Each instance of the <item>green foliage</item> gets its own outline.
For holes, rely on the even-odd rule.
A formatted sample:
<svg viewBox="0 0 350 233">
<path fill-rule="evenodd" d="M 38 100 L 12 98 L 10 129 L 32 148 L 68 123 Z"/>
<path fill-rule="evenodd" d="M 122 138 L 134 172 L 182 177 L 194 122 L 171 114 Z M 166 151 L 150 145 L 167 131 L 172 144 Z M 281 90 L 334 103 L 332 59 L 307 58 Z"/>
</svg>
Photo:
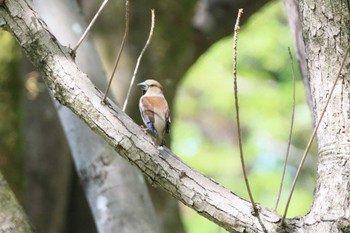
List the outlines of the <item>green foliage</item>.
<svg viewBox="0 0 350 233">
<path fill-rule="evenodd" d="M 21 52 L 19 48 L 10 33 L 0 30 L 0 167 L 6 179 L 13 190 L 17 193 L 21 193 L 20 191 L 23 187 L 21 172 L 22 171 L 21 148 L 20 142 L 21 140 L 20 132 L 21 128 L 22 116 L 22 83 L 18 67 L 19 67 L 21 59 Z"/>
<path fill-rule="evenodd" d="M 292 77 L 290 61 L 287 48 L 293 45 L 284 11 L 279 3 L 274 2 L 267 5 L 252 17 L 241 29 L 238 39 L 238 89 L 241 121 L 243 134 L 245 156 L 251 187 L 256 201 L 267 207 L 274 208 L 282 172 L 283 161 L 287 145 L 292 105 Z M 240 164 L 237 141 L 234 111 L 233 79 L 232 68 L 232 53 L 233 37 L 228 37 L 213 45 L 197 62 L 188 72 L 177 94 L 174 110 L 173 130 L 172 135 L 173 143 L 172 150 L 193 167 L 222 184 L 244 198 L 248 199 Z M 297 166 L 312 129 L 311 116 L 305 101 L 303 85 L 299 77 L 296 84 L 296 111 L 291 154 L 284 185 L 284 189 L 278 211 L 283 213 L 285 203 Z M 311 159 L 309 168 L 313 172 L 304 172 L 293 199 L 288 216 L 292 217 L 306 213 L 310 206 L 314 184 L 314 163 Z M 185 209 L 185 221 L 189 232 L 219 232 L 218 227 L 201 217 Z M 297 63 L 294 57 L 295 72 Z M 199 230 L 196 226 L 203 227 Z"/>
</svg>

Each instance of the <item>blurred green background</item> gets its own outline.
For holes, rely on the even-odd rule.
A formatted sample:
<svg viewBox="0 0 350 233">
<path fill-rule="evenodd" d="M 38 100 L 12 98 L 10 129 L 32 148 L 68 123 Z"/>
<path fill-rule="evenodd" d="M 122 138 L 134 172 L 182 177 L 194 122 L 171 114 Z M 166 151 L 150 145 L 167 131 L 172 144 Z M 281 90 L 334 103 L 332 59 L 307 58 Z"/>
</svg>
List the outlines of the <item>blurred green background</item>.
<svg viewBox="0 0 350 233">
<path fill-rule="evenodd" d="M 238 82 L 241 125 L 243 136 L 245 157 L 251 188 L 256 202 L 273 209 L 275 205 L 281 177 L 284 157 L 286 152 L 292 106 L 292 75 L 288 47 L 293 50 L 293 44 L 284 8 L 278 1 L 272 1 L 249 19 L 248 23 L 241 27 L 238 39 Z M 172 114 L 172 150 L 192 167 L 213 179 L 243 198 L 248 199 L 239 158 L 236 133 L 232 69 L 233 39 L 231 35 L 213 45 L 191 68 L 183 79 L 176 96 Z M 312 130 L 311 114 L 305 100 L 304 89 L 297 67 L 297 62 L 294 57 L 296 80 L 296 107 L 295 124 L 289 162 L 287 169 L 284 186 L 278 212 L 282 214 L 297 167 Z M 297 185 L 289 210 L 288 217 L 306 214 L 311 204 L 313 190 L 315 185 L 316 150 L 313 146 Z M 203 233 L 224 232 L 218 226 L 202 217 L 189 208 L 181 206 L 183 220 L 189 233 Z M 0 56 L 0 72 L 4 78 L 9 66 L 5 61 L 11 60 L 19 64 L 21 55 L 19 48 L 8 33 L 0 32 L 0 44 L 4 46 Z M 0 122 L 20 121 L 22 113 L 14 112 L 12 119 L 4 119 L 11 114 L 0 114 Z M 21 96 L 20 92 L 19 96 L 8 98 L 2 94 L 1 99 L 12 105 L 16 105 Z M 21 136 L 5 133 L 14 131 L 10 129 L 1 128 L 2 135 L 9 135 L 8 139 Z M 0 106 L 0 112 L 8 112 L 7 107 Z M 12 150 L 22 150 L 18 146 Z M 235 23 L 232 19 L 232 29 Z M 18 86 L 24 84 L 16 82 Z M 5 87 L 3 81 L 0 86 Z"/>
<path fill-rule="evenodd" d="M 290 121 L 292 109 L 292 74 L 290 60 L 288 53 L 288 46 L 293 52 L 293 44 L 285 11 L 282 4 L 278 2 L 271 2 L 250 18 L 248 23 L 242 26 L 238 38 L 238 87 L 241 125 L 243 137 L 243 144 L 250 185 L 256 202 L 273 209 L 275 205 L 280 182 L 289 133 Z M 239 157 L 236 133 L 233 85 L 232 61 L 233 49 L 233 35 L 213 45 L 188 71 L 181 84 L 175 100 L 175 105 L 173 109 L 172 140 L 172 150 L 191 166 L 210 177 L 240 196 L 248 200 Z M 278 212 L 283 214 L 286 201 L 297 167 L 312 130 L 312 123 L 311 114 L 305 100 L 304 88 L 298 71 L 297 62 L 294 56 L 294 61 L 296 84 L 296 110 L 292 144 L 290 155 L 290 162 L 287 168 L 284 186 Z M 314 186 L 315 148 L 313 148 L 295 191 L 287 217 L 305 214 L 310 207 Z M 204 233 L 221 232 L 220 228 L 188 208 L 183 206 L 183 218 L 189 233 L 199 232 Z"/>
</svg>

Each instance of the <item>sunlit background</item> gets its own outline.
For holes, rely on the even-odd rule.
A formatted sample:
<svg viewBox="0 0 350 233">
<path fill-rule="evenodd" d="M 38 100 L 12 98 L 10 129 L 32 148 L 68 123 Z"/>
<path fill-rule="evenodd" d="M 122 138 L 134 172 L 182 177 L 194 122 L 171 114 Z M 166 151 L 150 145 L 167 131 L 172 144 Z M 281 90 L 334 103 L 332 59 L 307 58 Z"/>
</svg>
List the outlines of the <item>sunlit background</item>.
<svg viewBox="0 0 350 233">
<path fill-rule="evenodd" d="M 242 26 L 238 38 L 238 86 L 241 122 L 243 131 L 244 151 L 251 188 L 256 202 L 273 209 L 275 205 L 288 141 L 292 106 L 292 70 L 288 53 L 288 47 L 294 52 L 292 40 L 285 11 L 282 4 L 273 1 L 250 18 L 248 23 Z M 184 78 L 176 97 L 173 113 L 172 138 L 172 150 L 191 166 L 210 177 L 240 196 L 248 200 L 239 157 L 236 133 L 232 69 L 233 35 L 216 43 L 193 65 Z M 297 66 L 297 62 L 294 56 L 294 61 L 296 77 L 296 109 L 292 145 L 281 200 L 278 209 L 278 213 L 283 213 L 288 193 L 295 174 L 298 163 L 311 133 L 312 125 L 311 114 L 305 100 L 305 95 L 303 86 Z M 315 177 L 314 173 L 315 167 L 314 148 L 301 176 L 288 213 L 288 217 L 305 214 L 311 205 Z M 223 231 L 218 226 L 202 217 L 187 207 L 182 207 L 183 219 L 189 233 L 209 233 Z M 234 18 L 232 23 L 234 27 Z"/>
<path fill-rule="evenodd" d="M 244 151 L 251 188 L 256 202 L 273 209 L 275 205 L 281 178 L 283 164 L 287 146 L 292 108 L 292 74 L 288 50 L 289 46 L 294 54 L 293 44 L 284 8 L 280 2 L 275 1 L 268 4 L 251 17 L 248 22 L 241 27 L 238 39 L 238 80 L 240 112 Z M 237 143 L 233 89 L 232 58 L 233 39 L 231 35 L 214 44 L 190 69 L 179 86 L 172 112 L 172 150 L 183 160 L 195 169 L 218 182 L 238 195 L 248 200 L 248 196 L 243 178 Z M 294 61 L 296 77 L 296 109 L 292 143 L 282 196 L 277 211 L 282 214 L 285 206 L 287 197 L 299 162 L 311 133 L 312 125 L 311 114 L 305 100 L 304 88 L 297 67 L 297 62 L 294 56 Z M 316 163 L 316 149 L 312 148 L 296 188 L 289 210 L 288 217 L 292 217 L 305 214 L 310 207 L 314 188 Z M 181 205 L 182 217 L 188 233 L 206 233 L 225 232 L 215 224 L 197 214 L 191 209 Z M 1 39 L 9 50 L 0 53 L 0 59 L 5 62 L 15 52 L 11 52 L 15 44 L 9 35 L 1 34 Z M 4 72 L 6 63 L 2 62 L 0 66 L 0 73 Z M 9 140 L 16 136 L 8 135 Z M 234 26 L 234 19 L 232 19 L 232 29 Z M 19 47 L 16 52 L 20 53 Z"/>
</svg>

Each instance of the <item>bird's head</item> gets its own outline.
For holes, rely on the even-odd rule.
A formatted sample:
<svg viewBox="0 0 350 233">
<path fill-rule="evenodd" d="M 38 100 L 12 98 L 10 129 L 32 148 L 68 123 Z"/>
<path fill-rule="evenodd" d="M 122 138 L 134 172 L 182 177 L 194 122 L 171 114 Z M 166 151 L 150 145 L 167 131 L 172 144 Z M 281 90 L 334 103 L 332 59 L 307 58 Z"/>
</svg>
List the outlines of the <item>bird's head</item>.
<svg viewBox="0 0 350 233">
<path fill-rule="evenodd" d="M 149 89 L 153 91 L 158 91 L 162 92 L 162 88 L 163 88 L 161 84 L 157 81 L 152 79 L 149 79 L 137 84 L 137 86 L 141 86 L 139 87 L 143 90 L 143 94 L 145 94 Z"/>
</svg>

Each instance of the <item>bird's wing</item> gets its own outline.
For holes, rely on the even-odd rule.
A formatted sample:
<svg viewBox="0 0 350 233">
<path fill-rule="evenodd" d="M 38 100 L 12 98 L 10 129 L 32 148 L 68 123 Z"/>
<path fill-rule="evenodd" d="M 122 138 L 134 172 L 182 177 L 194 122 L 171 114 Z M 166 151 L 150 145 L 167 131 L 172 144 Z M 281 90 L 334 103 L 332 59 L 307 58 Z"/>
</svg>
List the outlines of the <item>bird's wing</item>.
<svg viewBox="0 0 350 233">
<path fill-rule="evenodd" d="M 166 123 L 167 126 L 168 122 L 168 118 L 169 112 L 168 105 L 164 97 L 162 96 L 143 96 L 141 100 L 140 107 L 142 117 L 149 130 L 154 131 L 152 132 L 157 133 L 154 126 L 155 115 L 156 115 Z"/>
<path fill-rule="evenodd" d="M 169 115 L 169 110 L 168 113 L 166 117 L 166 133 L 169 134 L 170 132 L 171 123 L 171 119 Z"/>
<path fill-rule="evenodd" d="M 149 130 L 156 134 L 157 134 L 156 130 L 154 126 L 154 112 L 150 110 L 146 110 L 148 109 L 144 106 L 144 102 L 143 99 L 141 99 L 140 104 L 140 110 L 141 116 L 145 124 Z"/>
</svg>

